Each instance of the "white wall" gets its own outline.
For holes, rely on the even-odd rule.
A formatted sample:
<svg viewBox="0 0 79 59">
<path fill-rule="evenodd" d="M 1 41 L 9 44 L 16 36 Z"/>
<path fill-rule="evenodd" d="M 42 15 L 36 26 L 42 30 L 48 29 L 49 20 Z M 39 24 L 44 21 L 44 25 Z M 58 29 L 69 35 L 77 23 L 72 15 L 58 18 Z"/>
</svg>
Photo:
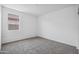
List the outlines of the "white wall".
<svg viewBox="0 0 79 59">
<path fill-rule="evenodd" d="M 14 10 L 3 7 L 3 14 L 2 29 L 2 43 L 4 43 L 18 40 L 30 37 L 33 37 L 38 35 L 39 36 L 53 40 L 57 41 L 71 45 L 76 46 L 79 48 L 78 41 L 79 43 L 79 38 L 78 40 L 79 36 L 79 17 L 77 13 L 77 11 L 78 11 L 76 6 L 72 6 L 72 7 L 65 8 L 61 10 L 49 13 L 39 17 L 38 18 L 32 15 L 27 14 Z M 8 18 L 8 13 L 13 13 L 11 14 L 19 15 L 20 19 L 20 28 L 19 32 L 18 30 L 8 30 L 8 20 L 7 16 Z"/>
<path fill-rule="evenodd" d="M 1 49 L 1 4 L 0 6 L 0 51 Z"/>
<path fill-rule="evenodd" d="M 77 13 L 77 11 L 78 11 L 76 6 L 70 6 L 72 7 L 65 8 L 61 10 L 49 13 L 39 17 L 39 21 L 38 19 L 39 25 L 39 36 L 53 40 L 67 44 L 75 46 L 79 45 L 78 44 L 78 42 L 79 38 L 78 40 L 79 35 L 78 31 L 79 33 L 79 18 L 77 17 L 79 17 Z"/>
<path fill-rule="evenodd" d="M 24 13 L 11 9 L 3 7 L 3 17 L 2 28 L 3 26 L 2 31 L 3 29 L 2 34 L 2 43 L 6 43 L 9 42 L 23 39 L 36 36 L 36 17 L 35 16 Z M 8 30 L 8 13 L 15 14 L 15 15 L 19 15 L 20 21 L 19 20 L 20 28 L 19 30 Z"/>
</svg>

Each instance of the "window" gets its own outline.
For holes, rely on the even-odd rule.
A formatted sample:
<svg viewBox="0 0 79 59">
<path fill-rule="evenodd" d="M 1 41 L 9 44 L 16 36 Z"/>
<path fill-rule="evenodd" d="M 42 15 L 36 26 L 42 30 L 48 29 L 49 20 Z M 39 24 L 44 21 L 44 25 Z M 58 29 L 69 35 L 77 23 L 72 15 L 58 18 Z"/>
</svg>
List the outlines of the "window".
<svg viewBox="0 0 79 59">
<path fill-rule="evenodd" d="M 8 30 L 19 30 L 19 16 L 12 14 L 8 14 Z"/>
</svg>

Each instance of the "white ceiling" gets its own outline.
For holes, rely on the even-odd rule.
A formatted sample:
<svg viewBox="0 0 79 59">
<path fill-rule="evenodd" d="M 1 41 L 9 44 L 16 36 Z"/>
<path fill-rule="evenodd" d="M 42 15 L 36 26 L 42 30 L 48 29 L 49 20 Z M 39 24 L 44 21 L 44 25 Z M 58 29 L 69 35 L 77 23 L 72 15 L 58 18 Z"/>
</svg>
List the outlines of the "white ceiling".
<svg viewBox="0 0 79 59">
<path fill-rule="evenodd" d="M 71 6 L 73 6 L 73 4 L 4 4 L 3 6 L 13 9 L 14 9 L 24 12 L 37 16 L 38 16 L 48 13 L 52 11 L 52 12 L 55 11 L 65 8 Z"/>
</svg>

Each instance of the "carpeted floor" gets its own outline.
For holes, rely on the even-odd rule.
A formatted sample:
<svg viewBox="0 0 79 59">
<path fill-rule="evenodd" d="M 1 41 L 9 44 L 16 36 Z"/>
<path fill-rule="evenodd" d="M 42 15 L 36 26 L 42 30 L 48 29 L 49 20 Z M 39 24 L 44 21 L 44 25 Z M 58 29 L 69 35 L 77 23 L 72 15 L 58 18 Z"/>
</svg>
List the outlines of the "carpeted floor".
<svg viewBox="0 0 79 59">
<path fill-rule="evenodd" d="M 9 54 L 76 54 L 78 52 L 75 47 L 71 46 L 61 43 L 50 40 L 38 37 L 34 38 L 26 39 L 25 40 L 13 42 L 12 43 L 4 44 L 2 46 L 2 51 L 7 51 L 4 53 Z"/>
</svg>

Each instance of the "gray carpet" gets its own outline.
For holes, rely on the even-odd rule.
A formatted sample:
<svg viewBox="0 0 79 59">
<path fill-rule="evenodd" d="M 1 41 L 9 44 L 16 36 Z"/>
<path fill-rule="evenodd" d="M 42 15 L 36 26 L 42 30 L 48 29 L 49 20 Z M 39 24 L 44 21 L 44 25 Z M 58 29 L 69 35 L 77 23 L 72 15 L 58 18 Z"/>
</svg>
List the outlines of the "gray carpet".
<svg viewBox="0 0 79 59">
<path fill-rule="evenodd" d="M 24 40 L 11 43 L 5 44 L 2 45 L 2 51 L 7 51 L 4 53 L 9 54 L 76 54 L 78 52 L 75 47 L 71 46 L 61 43 L 50 40 L 38 37 L 37 38 L 33 38 L 27 39 Z"/>
</svg>

